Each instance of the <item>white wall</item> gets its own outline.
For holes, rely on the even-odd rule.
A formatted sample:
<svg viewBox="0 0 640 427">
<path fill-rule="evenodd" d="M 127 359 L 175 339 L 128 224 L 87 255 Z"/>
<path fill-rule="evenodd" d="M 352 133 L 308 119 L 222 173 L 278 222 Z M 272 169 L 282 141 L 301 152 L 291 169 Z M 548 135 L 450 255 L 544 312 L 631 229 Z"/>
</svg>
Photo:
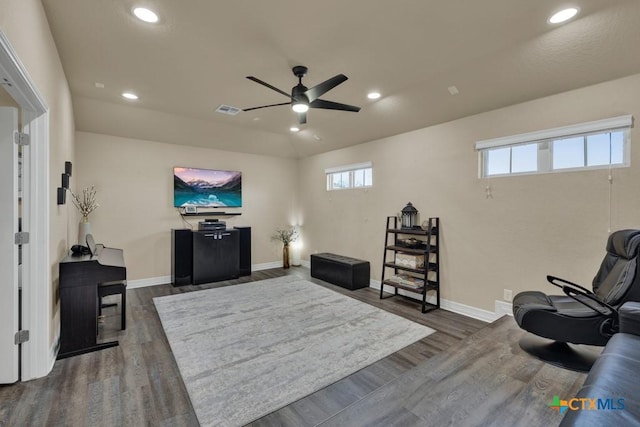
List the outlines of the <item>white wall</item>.
<svg viewBox="0 0 640 427">
<path fill-rule="evenodd" d="M 627 114 L 640 118 L 640 74 L 625 78 L 493 111 L 435 126 L 303 159 L 300 163 L 300 192 L 305 243 L 303 258 L 316 251 L 331 251 L 372 261 L 372 278 L 380 279 L 383 253 L 385 216 L 396 215 L 409 200 L 420 212 L 421 218 L 440 216 L 442 225 L 441 270 L 442 298 L 490 311 L 494 311 L 494 301 L 502 299 L 504 287 L 516 292 L 533 289 L 554 293 L 557 289 L 545 283 L 545 274 L 555 274 L 589 286 L 604 254 L 609 222 L 609 187 L 606 170 L 495 178 L 490 181 L 493 198 L 487 198 L 485 192 L 487 181 L 478 179 L 478 156 L 474 148 L 475 141 Z M 635 146 L 640 140 L 637 129 L 632 129 L 631 168 L 615 169 L 612 191 L 612 229 L 640 228 L 640 150 Z M 324 168 L 373 160 L 374 188 L 367 190 L 326 191 Z"/>
<path fill-rule="evenodd" d="M 219 218 L 226 221 L 228 226 L 252 226 L 252 264 L 258 264 L 281 261 L 281 246 L 269 239 L 277 228 L 291 225 L 297 211 L 297 162 L 294 160 L 124 138 L 83 132 L 76 132 L 76 161 L 74 165 L 74 189 L 80 193 L 83 187 L 95 186 L 100 207 L 89 216 L 96 241 L 124 250 L 129 280 L 157 278 L 170 275 L 170 229 L 186 227 L 173 205 L 173 166 L 215 169 L 242 171 L 243 208 L 222 210 L 241 212 L 241 216 Z M 188 218 L 194 229 L 204 217 Z"/>
<path fill-rule="evenodd" d="M 384 216 L 396 214 L 408 200 L 414 203 L 424 216 L 440 215 L 443 225 L 443 298 L 493 311 L 493 300 L 501 298 L 503 287 L 518 290 L 532 289 L 551 290 L 544 282 L 544 275 L 551 272 L 588 284 L 601 258 L 609 222 L 607 171 L 598 171 L 492 179 L 493 199 L 485 199 L 485 182 L 477 179 L 477 157 L 472 144 L 478 140 L 631 113 L 637 118 L 640 113 L 640 76 L 633 76 L 365 144 L 296 161 L 74 132 L 74 121 L 68 84 L 41 3 L 37 0 L 0 0 L 0 25 L 50 109 L 50 259 L 53 315 L 48 333 L 52 344 L 58 330 L 59 310 L 57 296 L 58 262 L 77 238 L 77 214 L 70 204 L 57 206 L 55 193 L 66 160 L 74 163 L 72 186 L 76 191 L 87 185 L 96 185 L 101 206 L 92 217 L 95 232 L 104 243 L 125 249 L 131 279 L 169 275 L 169 228 L 182 226 L 170 204 L 170 167 L 178 164 L 202 167 L 239 169 L 245 173 L 245 206 L 241 217 L 228 220 L 231 225 L 253 225 L 254 264 L 279 260 L 280 248 L 268 239 L 275 228 L 299 221 L 304 225 L 304 259 L 315 250 L 329 250 L 372 260 L 373 278 L 380 278 Z M 612 228 L 640 227 L 639 150 L 632 146 L 632 168 L 614 171 Z M 371 190 L 327 193 L 324 189 L 324 167 L 369 160 L 374 161 L 375 187 Z M 137 178 L 141 185 L 130 192 L 125 190 Z M 639 140 L 635 128 L 631 134 L 634 144 Z M 82 141 L 75 153 L 75 136 Z M 298 193 L 303 210 L 296 210 Z"/>
<path fill-rule="evenodd" d="M 621 115 L 640 115 L 640 75 L 610 82 L 303 159 L 298 161 L 77 132 L 75 188 L 96 185 L 100 207 L 91 217 L 95 236 L 107 245 L 124 248 L 131 280 L 170 275 L 170 229 L 183 226 L 172 205 L 171 168 L 175 165 L 243 170 L 244 205 L 241 217 L 227 218 L 228 224 L 253 226 L 253 264 L 279 261 L 280 247 L 268 239 L 277 227 L 299 223 L 303 233 L 303 260 L 316 251 L 332 251 L 372 261 L 372 278 L 380 279 L 386 215 L 394 215 L 410 200 L 420 211 L 421 217 L 440 216 L 442 223 L 442 298 L 493 312 L 495 300 L 502 300 L 503 288 L 519 291 L 533 289 L 554 292 L 544 279 L 546 274 L 559 275 L 588 285 L 601 261 L 610 221 L 613 229 L 640 227 L 640 202 L 635 183 L 640 179 L 639 152 L 633 146 L 639 137 L 632 131 L 632 167 L 613 170 L 612 215 L 609 219 L 609 185 L 606 170 L 495 178 L 490 181 L 493 198 L 486 198 L 487 181 L 478 179 L 478 157 L 474 147 L 474 141 Z M 374 186 L 371 190 L 325 191 L 324 168 L 370 160 L 374 163 Z"/>
<path fill-rule="evenodd" d="M 50 125 L 49 140 L 49 167 L 51 184 L 49 189 L 50 221 L 50 264 L 52 284 L 35 284 L 35 286 L 52 286 L 51 308 L 52 318 L 48 333 L 52 346 L 59 330 L 59 310 L 57 294 L 58 270 L 58 262 L 68 250 L 69 243 L 67 231 L 69 222 L 75 222 L 75 214 L 69 216 L 67 210 L 56 204 L 56 188 L 60 183 L 60 175 L 64 170 L 64 161 L 74 161 L 74 123 L 70 92 L 57 50 L 41 2 L 37 0 L 0 0 L 0 28 L 6 35 L 33 82 L 49 107 L 49 121 Z"/>
</svg>

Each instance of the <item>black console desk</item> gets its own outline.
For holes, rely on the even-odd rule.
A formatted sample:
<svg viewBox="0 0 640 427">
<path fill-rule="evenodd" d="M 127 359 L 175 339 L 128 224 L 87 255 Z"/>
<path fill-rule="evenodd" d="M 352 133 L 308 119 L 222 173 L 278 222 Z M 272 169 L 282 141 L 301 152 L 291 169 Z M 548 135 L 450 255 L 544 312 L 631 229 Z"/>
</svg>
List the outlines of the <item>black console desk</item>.
<svg viewBox="0 0 640 427">
<path fill-rule="evenodd" d="M 59 263 L 59 282 L 61 319 L 60 348 L 57 359 L 61 359 L 119 345 L 117 341 L 102 343 L 97 342 L 98 295 L 97 291 L 98 283 L 120 280 L 126 280 L 126 269 L 122 250 L 98 245 L 95 255 L 67 256 Z"/>
</svg>

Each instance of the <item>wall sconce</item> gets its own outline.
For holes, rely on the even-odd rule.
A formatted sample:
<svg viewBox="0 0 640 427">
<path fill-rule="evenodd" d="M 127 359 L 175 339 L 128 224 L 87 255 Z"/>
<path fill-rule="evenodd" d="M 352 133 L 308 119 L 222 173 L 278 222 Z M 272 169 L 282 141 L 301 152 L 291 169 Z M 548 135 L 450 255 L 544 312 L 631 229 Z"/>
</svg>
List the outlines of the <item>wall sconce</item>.
<svg viewBox="0 0 640 427">
<path fill-rule="evenodd" d="M 66 188 L 58 187 L 57 190 L 57 204 L 59 205 L 66 204 L 66 193 L 67 189 Z"/>
<path fill-rule="evenodd" d="M 417 218 L 418 210 L 413 206 L 410 201 L 401 211 L 401 228 L 406 229 L 410 229 L 415 227 L 417 223 Z"/>
<path fill-rule="evenodd" d="M 65 172 L 61 174 L 61 187 L 57 187 L 57 204 L 60 205 L 66 204 L 66 192 L 69 188 L 69 184 L 72 173 L 72 163 L 69 161 L 65 161 Z"/>
</svg>

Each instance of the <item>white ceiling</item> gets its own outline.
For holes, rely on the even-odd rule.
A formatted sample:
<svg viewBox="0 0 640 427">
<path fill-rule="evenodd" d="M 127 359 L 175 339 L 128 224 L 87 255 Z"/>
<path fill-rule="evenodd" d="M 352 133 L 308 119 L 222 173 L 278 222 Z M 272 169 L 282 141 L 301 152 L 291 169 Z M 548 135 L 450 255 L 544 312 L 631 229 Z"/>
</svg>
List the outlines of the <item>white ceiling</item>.
<svg viewBox="0 0 640 427">
<path fill-rule="evenodd" d="M 340 148 L 640 72 L 640 1 L 636 0 L 481 0 L 321 0 L 218 1 L 208 0 L 42 0 L 72 93 L 77 130 L 111 135 L 285 157 L 301 157 Z M 359 113 L 312 109 L 301 132 L 293 135 L 288 128 L 298 120 L 287 105 L 226 116 L 213 111 L 220 103 L 242 108 L 287 101 L 286 97 L 244 78 L 253 75 L 287 92 L 298 82 L 290 70 L 295 64 L 310 67 L 304 83 L 309 88 L 341 72 L 350 78 L 321 98 L 363 107 Z M 571 3 L 582 10 L 575 20 L 556 26 L 546 23 L 549 15 Z M 161 22 L 148 25 L 131 16 L 131 8 L 140 4 L 158 12 Z M 127 89 L 141 96 L 137 102 L 126 101 L 119 95 Z M 366 93 L 375 88 L 384 95 L 377 101 L 367 100 Z M 446 88 L 455 85 L 461 93 L 452 97 Z M 106 85 L 96 89 L 95 81 Z"/>
</svg>

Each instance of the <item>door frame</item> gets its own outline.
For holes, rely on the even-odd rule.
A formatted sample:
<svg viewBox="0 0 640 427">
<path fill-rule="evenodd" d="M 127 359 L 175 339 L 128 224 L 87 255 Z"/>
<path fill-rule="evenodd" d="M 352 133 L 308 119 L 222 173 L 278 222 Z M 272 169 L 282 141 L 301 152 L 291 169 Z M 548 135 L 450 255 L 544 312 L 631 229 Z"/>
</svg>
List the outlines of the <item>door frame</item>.
<svg viewBox="0 0 640 427">
<path fill-rule="evenodd" d="M 10 384 L 19 380 L 19 346 L 13 344 L 15 337 L 16 331 L 20 330 L 19 319 L 19 280 L 20 276 L 19 255 L 19 247 L 14 242 L 14 235 L 19 227 L 19 199 L 20 183 L 18 179 L 19 174 L 20 150 L 14 143 L 15 133 L 18 129 L 19 123 L 19 109 L 14 105 L 6 105 L 0 106 L 0 189 L 2 212 L 0 222 L 1 245 L 0 252 L 1 283 L 0 300 L 0 358 L 1 362 L 0 371 L 0 384 Z"/>
<path fill-rule="evenodd" d="M 21 381 L 46 376 L 52 369 L 57 352 L 59 339 L 59 327 L 53 332 L 53 298 L 49 244 L 50 202 L 49 157 L 49 108 L 37 88 L 32 81 L 5 34 L 0 29 L 0 73 L 12 84 L 3 86 L 21 108 L 23 131 L 30 135 L 30 140 L 28 161 L 23 164 L 23 231 L 29 231 L 29 243 L 23 246 L 22 283 L 22 329 L 30 331 L 29 341 L 22 344 L 21 365 Z"/>
</svg>

